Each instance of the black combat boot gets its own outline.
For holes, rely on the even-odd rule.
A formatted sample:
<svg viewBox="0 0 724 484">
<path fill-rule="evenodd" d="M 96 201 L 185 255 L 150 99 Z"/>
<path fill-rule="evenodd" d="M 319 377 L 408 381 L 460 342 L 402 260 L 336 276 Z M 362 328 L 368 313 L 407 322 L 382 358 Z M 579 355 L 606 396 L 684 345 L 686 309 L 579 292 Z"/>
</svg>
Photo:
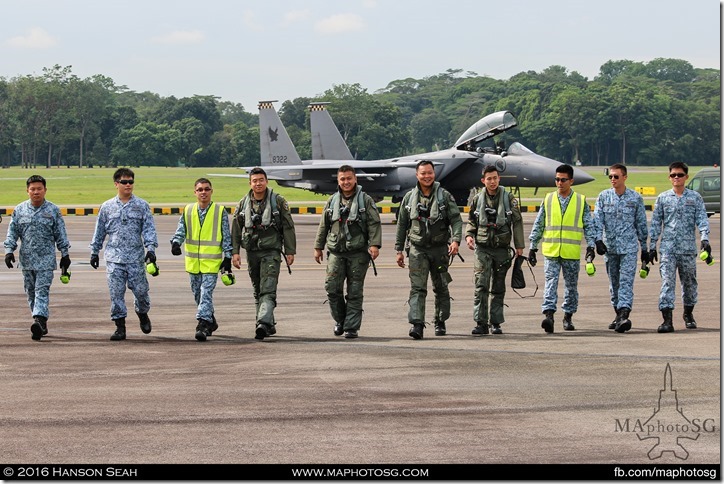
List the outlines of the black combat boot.
<svg viewBox="0 0 724 484">
<path fill-rule="evenodd" d="M 413 338 L 414 339 L 418 340 L 423 338 L 425 323 L 423 322 L 414 322 L 409 332 L 409 336 Z"/>
<path fill-rule="evenodd" d="M 619 309 L 620 318 L 614 330 L 619 333 L 623 333 L 631 329 L 632 324 L 629 318 L 630 313 L 631 309 L 624 307 Z"/>
<path fill-rule="evenodd" d="M 502 334 L 503 332 L 501 328 L 501 325 L 496 323 L 493 323 L 492 326 L 492 334 Z"/>
<path fill-rule="evenodd" d="M 664 333 L 673 332 L 674 330 L 672 319 L 672 311 L 671 307 L 666 309 L 662 309 L 661 311 L 664 320 L 662 324 L 658 327 L 657 332 L 660 333 Z"/>
<path fill-rule="evenodd" d="M 687 329 L 696 329 L 697 325 L 693 315 L 694 306 L 685 306 L 684 311 L 683 318 Z"/>
<path fill-rule="evenodd" d="M 479 323 L 473 328 L 472 333 L 474 335 L 478 335 L 489 334 L 489 327 L 488 323 Z"/>
<path fill-rule="evenodd" d="M 542 321 L 541 326 L 545 331 L 547 333 L 554 333 L 554 312 L 556 311 L 551 310 L 547 310 L 542 313 L 547 317 Z"/>
<path fill-rule="evenodd" d="M 335 336 L 340 336 L 344 334 L 344 322 L 336 322 L 334 328 L 333 332 Z"/>
<path fill-rule="evenodd" d="M 115 332 L 111 335 L 110 340 L 115 341 L 126 340 L 126 322 L 125 318 L 120 318 L 113 320 L 116 326 Z"/>
<path fill-rule="evenodd" d="M 136 312 L 137 316 L 139 317 L 140 323 L 140 327 L 143 333 L 145 334 L 149 334 L 152 330 L 151 322 L 149 317 L 147 313 L 142 313 Z"/>
<path fill-rule="evenodd" d="M 36 341 L 40 340 L 43 335 L 47 334 L 47 318 L 40 316 L 34 316 L 34 321 L 30 328 L 32 334 L 31 338 Z"/>
<path fill-rule="evenodd" d="M 616 316 L 614 320 L 609 324 L 608 329 L 615 330 L 618 323 L 619 323 L 620 317 L 620 311 L 621 310 L 617 309 L 614 311 L 616 312 Z"/>
<path fill-rule="evenodd" d="M 258 323 L 256 326 L 255 335 L 255 339 L 259 340 L 263 340 L 265 337 L 269 336 L 269 326 L 266 326 L 268 325 L 262 323 Z"/>
<path fill-rule="evenodd" d="M 198 319 L 198 323 L 196 329 L 195 337 L 198 341 L 202 342 L 207 340 L 207 337 L 211 335 L 209 329 L 210 323 L 203 319 Z"/>
<path fill-rule="evenodd" d="M 436 321 L 434 324 L 435 331 L 435 335 L 438 336 L 445 336 L 446 334 L 446 325 L 444 321 Z"/>
<path fill-rule="evenodd" d="M 576 329 L 572 323 L 572 313 L 567 313 L 567 311 L 564 315 L 563 322 L 563 326 L 564 330 L 568 331 L 572 331 Z"/>
<path fill-rule="evenodd" d="M 217 321 L 214 315 L 212 313 L 212 319 L 208 327 L 209 336 L 213 334 L 213 332 L 217 330 L 219 326 L 218 325 Z"/>
</svg>

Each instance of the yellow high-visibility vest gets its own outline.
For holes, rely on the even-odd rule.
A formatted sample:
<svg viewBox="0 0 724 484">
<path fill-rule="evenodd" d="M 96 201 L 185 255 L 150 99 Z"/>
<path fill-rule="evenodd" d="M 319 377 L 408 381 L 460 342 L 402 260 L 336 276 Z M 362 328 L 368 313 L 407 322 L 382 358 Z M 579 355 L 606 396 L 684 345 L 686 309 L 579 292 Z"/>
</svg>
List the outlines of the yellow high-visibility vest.
<svg viewBox="0 0 724 484">
<path fill-rule="evenodd" d="M 559 257 L 565 259 L 580 260 L 581 249 L 580 244 L 583 237 L 583 212 L 586 201 L 584 196 L 574 192 L 564 214 L 561 213 L 561 207 L 557 192 L 547 194 L 544 201 L 545 217 L 545 227 L 542 238 L 542 251 L 544 256 L 551 258 Z"/>
<path fill-rule="evenodd" d="M 225 214 L 224 207 L 212 202 L 208 209 L 203 226 L 200 222 L 197 203 L 187 205 L 184 210 L 184 215 L 186 227 L 186 238 L 184 242 L 185 266 L 186 271 L 193 274 L 204 273 L 215 273 L 219 272 L 223 257 L 222 240 L 222 218 Z"/>
</svg>

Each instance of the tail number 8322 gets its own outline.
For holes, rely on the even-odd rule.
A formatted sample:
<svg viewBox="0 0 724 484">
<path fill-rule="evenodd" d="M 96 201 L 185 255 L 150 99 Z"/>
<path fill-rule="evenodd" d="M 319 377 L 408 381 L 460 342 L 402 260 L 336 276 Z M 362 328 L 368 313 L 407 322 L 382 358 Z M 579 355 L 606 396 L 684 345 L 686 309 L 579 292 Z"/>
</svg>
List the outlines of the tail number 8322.
<svg viewBox="0 0 724 484">
<path fill-rule="evenodd" d="M 287 156 L 285 155 L 280 155 L 278 156 L 272 156 L 271 162 L 273 163 L 277 163 L 282 164 L 287 162 Z"/>
</svg>

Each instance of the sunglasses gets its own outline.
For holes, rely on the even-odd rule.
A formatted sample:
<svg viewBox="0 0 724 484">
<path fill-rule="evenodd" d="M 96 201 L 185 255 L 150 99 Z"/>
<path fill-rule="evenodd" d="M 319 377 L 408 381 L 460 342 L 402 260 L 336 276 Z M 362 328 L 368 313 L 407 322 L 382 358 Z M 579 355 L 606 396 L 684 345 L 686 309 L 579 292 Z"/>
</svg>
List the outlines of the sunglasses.
<svg viewBox="0 0 724 484">
<path fill-rule="evenodd" d="M 127 179 L 125 180 L 118 180 L 117 184 L 118 183 L 119 183 L 123 185 L 128 185 L 128 184 L 132 185 L 134 184 L 134 180 L 133 179 L 127 180 Z"/>
<path fill-rule="evenodd" d="M 684 173 L 670 173 L 669 176 L 671 178 L 682 178 L 686 176 L 686 174 Z"/>
<path fill-rule="evenodd" d="M 199 188 L 194 191 L 198 192 L 208 192 L 212 191 L 212 188 L 206 187 L 202 188 Z"/>
<path fill-rule="evenodd" d="M 560 178 L 556 177 L 555 180 L 555 182 L 567 182 L 571 179 L 567 178 Z"/>
<path fill-rule="evenodd" d="M 611 179 L 618 179 L 621 177 L 618 175 L 608 175 L 608 178 Z"/>
</svg>

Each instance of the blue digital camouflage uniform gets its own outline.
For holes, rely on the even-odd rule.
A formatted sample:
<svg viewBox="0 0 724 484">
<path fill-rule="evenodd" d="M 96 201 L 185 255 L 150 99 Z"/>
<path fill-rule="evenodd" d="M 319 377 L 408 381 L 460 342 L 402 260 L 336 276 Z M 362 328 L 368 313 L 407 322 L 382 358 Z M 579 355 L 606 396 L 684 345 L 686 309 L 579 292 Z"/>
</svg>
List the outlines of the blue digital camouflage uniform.
<svg viewBox="0 0 724 484">
<path fill-rule="evenodd" d="M 90 246 L 92 255 L 97 255 L 103 247 L 104 239 L 109 236 L 104 252 L 107 270 L 107 278 L 111 301 L 111 319 L 116 320 L 127 316 L 125 297 L 126 286 L 133 292 L 135 312 L 143 314 L 148 313 L 150 309 L 149 287 L 144 266 L 145 251 L 155 252 L 158 245 L 154 219 L 149 204 L 144 200 L 133 195 L 125 205 L 117 196 L 103 203 L 100 208 L 94 234 Z"/>
<path fill-rule="evenodd" d="M 610 283 L 609 287 L 613 309 L 627 308 L 633 309 L 633 287 L 637 266 L 639 245 L 642 251 L 647 251 L 648 230 L 643 197 L 636 191 L 626 188 L 622 195 L 618 196 L 612 187 L 601 192 L 597 198 L 594 219 L 596 223 L 596 233 L 595 240 L 603 240 L 607 248 L 607 252 L 604 257 L 606 268 Z"/>
<path fill-rule="evenodd" d="M 58 207 L 54 204 L 46 200 L 40 207 L 36 207 L 28 200 L 16 206 L 13 212 L 4 244 L 7 253 L 13 252 L 18 248 L 17 240 L 21 241 L 19 256 L 19 267 L 23 272 L 24 286 L 32 316 L 49 317 L 49 292 L 53 277 L 53 272 L 57 267 L 55 249 L 59 250 L 62 256 L 68 256 L 70 246 L 63 218 Z"/>
<path fill-rule="evenodd" d="M 214 313 L 213 298 L 213 292 L 216 286 L 218 278 L 218 273 L 211 274 L 197 273 L 198 274 L 189 273 L 191 290 L 194 296 L 197 307 L 196 319 L 202 319 L 206 321 L 212 321 Z M 230 226 L 227 215 L 223 214 L 221 227 L 222 231 L 222 249 L 224 258 L 231 258 L 232 248 Z M 179 220 L 175 234 L 170 241 L 172 244 L 175 242 L 182 246 L 186 238 L 186 224 L 184 215 L 182 214 Z M 203 209 L 198 207 L 199 221 L 202 226 L 206 216 L 211 205 Z"/>
<path fill-rule="evenodd" d="M 682 301 L 684 306 L 696 306 L 698 295 L 698 284 L 696 278 L 696 258 L 697 250 L 695 230 L 698 229 L 702 241 L 708 241 L 710 229 L 703 200 L 700 194 L 689 189 L 685 189 L 681 197 L 677 196 L 671 188 L 660 194 L 656 200 L 649 231 L 651 249 L 655 249 L 661 235 L 661 243 L 658 251 L 660 260 L 659 270 L 662 281 L 661 291 L 659 297 L 659 309 L 673 309 L 675 305 L 675 293 L 676 273 L 678 269 L 682 292 Z"/>
<path fill-rule="evenodd" d="M 544 269 L 545 279 L 544 299 L 542 305 L 542 312 L 549 311 L 556 311 L 558 298 L 557 291 L 560 273 L 563 272 L 565 289 L 564 294 L 564 301 L 562 308 L 565 313 L 576 313 L 578 305 L 578 291 L 577 286 L 580 267 L 580 258 L 575 260 L 545 257 Z M 531 250 L 537 249 L 545 228 L 545 207 L 541 205 L 529 236 Z M 583 223 L 584 235 L 588 247 L 595 247 L 595 224 L 588 204 L 586 201 L 583 212 Z M 562 214 L 564 213 L 575 191 L 571 191 L 570 195 L 564 199 L 558 194 Z"/>
</svg>

